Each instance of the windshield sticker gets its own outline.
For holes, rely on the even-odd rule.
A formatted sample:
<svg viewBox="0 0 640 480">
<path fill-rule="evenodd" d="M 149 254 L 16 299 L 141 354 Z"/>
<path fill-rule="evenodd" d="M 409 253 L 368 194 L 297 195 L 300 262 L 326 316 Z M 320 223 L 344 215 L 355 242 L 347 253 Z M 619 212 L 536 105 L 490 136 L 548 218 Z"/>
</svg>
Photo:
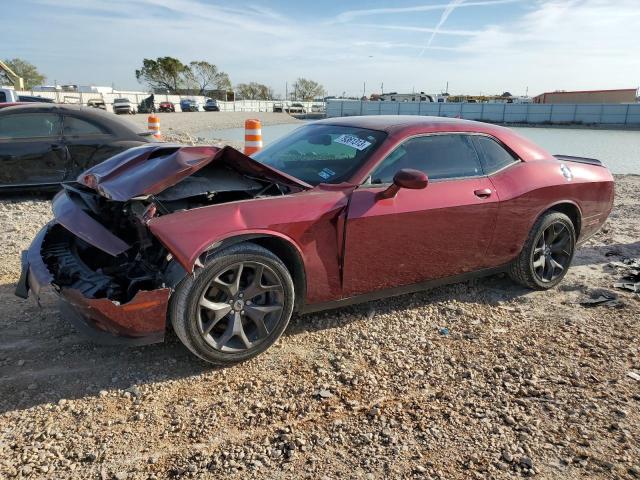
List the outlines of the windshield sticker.
<svg viewBox="0 0 640 480">
<path fill-rule="evenodd" d="M 329 179 L 335 175 L 335 172 L 328 168 L 325 168 L 317 174 L 325 180 L 327 180 Z"/>
<path fill-rule="evenodd" d="M 347 134 L 342 134 L 334 140 L 337 144 L 338 143 L 349 146 L 361 151 L 365 149 L 371 145 L 371 142 L 359 138 L 353 135 Z"/>
</svg>

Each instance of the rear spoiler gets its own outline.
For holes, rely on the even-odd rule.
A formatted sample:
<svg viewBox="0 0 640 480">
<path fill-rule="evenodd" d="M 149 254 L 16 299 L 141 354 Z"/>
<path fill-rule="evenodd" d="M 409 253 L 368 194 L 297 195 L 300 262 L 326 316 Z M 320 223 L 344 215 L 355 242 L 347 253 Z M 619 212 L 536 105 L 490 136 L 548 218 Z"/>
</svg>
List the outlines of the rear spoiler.
<svg viewBox="0 0 640 480">
<path fill-rule="evenodd" d="M 580 163 L 595 165 L 600 166 L 604 166 L 600 160 L 590 158 L 573 156 L 563 155 L 554 155 L 555 158 L 560 161 L 566 161 Z"/>
</svg>

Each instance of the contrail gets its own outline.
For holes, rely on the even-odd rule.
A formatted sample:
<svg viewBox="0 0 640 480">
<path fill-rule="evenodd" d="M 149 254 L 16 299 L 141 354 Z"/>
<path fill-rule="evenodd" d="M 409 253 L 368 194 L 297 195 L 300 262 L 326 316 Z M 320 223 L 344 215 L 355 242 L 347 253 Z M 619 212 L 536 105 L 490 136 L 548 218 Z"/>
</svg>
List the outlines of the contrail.
<svg viewBox="0 0 640 480">
<path fill-rule="evenodd" d="M 418 56 L 421 57 L 424 53 L 431 45 L 435 37 L 450 15 L 457 7 L 464 3 L 465 0 L 452 0 L 446 7 L 443 12 L 438 23 L 434 29 L 428 41 L 424 47 L 421 51 Z"/>
</svg>

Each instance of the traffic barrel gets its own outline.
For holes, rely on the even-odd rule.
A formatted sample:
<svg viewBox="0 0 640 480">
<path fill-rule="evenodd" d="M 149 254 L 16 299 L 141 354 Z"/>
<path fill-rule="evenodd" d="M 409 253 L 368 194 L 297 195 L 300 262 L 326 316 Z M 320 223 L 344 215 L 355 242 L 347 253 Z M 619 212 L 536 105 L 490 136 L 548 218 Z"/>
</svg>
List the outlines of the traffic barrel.
<svg viewBox="0 0 640 480">
<path fill-rule="evenodd" d="M 263 144 L 262 141 L 261 124 L 260 120 L 256 119 L 247 119 L 245 122 L 245 138 L 244 155 L 250 155 L 262 149 Z"/>
<path fill-rule="evenodd" d="M 154 114 L 152 114 L 148 116 L 148 130 L 153 132 L 153 136 L 157 139 L 161 139 L 160 121 L 159 117 Z"/>
</svg>

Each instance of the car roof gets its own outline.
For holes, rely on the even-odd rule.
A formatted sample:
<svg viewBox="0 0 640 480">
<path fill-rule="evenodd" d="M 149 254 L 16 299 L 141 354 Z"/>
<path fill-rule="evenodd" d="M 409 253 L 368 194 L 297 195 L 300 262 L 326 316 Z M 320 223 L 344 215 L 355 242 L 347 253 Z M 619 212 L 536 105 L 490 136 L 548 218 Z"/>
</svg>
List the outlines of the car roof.
<svg viewBox="0 0 640 480">
<path fill-rule="evenodd" d="M 455 118 L 413 115 L 371 115 L 365 116 L 335 117 L 312 122 L 316 124 L 337 125 L 383 131 L 392 136 L 408 136 L 432 133 L 475 133 L 493 136 L 509 147 L 518 157 L 525 161 L 547 159 L 551 157 L 550 153 L 514 131 L 508 128 L 488 123 Z"/>
<path fill-rule="evenodd" d="M 137 134 L 146 132 L 144 127 L 139 126 L 132 122 L 120 118 L 114 114 L 100 109 L 83 105 L 71 104 L 60 104 L 38 103 L 35 102 L 12 106 L 0 109 L 0 117 L 16 113 L 47 113 L 68 114 L 93 121 L 106 127 L 114 132 L 117 136 L 124 137 L 131 137 L 143 141 L 147 141 Z"/>
</svg>

